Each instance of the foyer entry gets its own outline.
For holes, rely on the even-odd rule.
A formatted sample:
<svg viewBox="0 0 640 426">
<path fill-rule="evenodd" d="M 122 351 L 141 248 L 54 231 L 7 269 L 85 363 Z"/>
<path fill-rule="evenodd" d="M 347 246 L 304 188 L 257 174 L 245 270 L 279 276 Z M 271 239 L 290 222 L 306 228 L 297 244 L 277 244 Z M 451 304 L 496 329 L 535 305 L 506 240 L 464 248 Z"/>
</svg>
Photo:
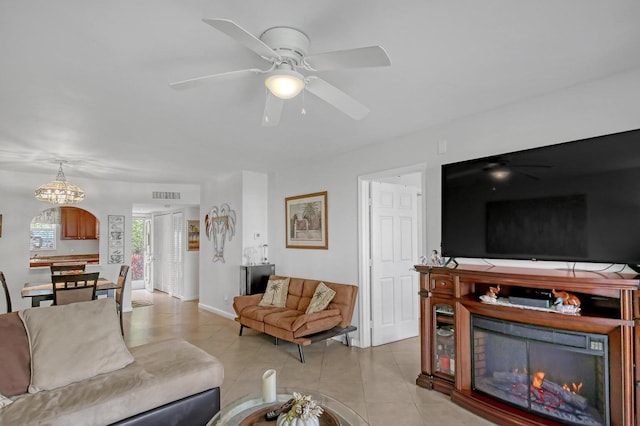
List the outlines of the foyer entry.
<svg viewBox="0 0 640 426">
<path fill-rule="evenodd" d="M 133 221 L 138 225 L 133 227 L 133 231 L 139 236 L 132 238 L 132 255 L 138 255 L 138 273 L 136 278 L 145 284 L 141 287 L 140 282 L 136 282 L 135 289 L 145 288 L 150 293 L 158 290 L 182 300 L 194 300 L 199 298 L 199 250 L 187 244 L 187 227 L 190 222 L 199 219 L 199 205 L 176 205 L 134 204 L 132 211 Z"/>
<path fill-rule="evenodd" d="M 183 253 L 185 249 L 184 234 L 184 221 L 182 212 L 169 212 L 171 213 L 156 214 L 152 215 L 152 227 L 153 231 L 152 248 L 152 266 L 153 288 L 167 293 L 172 296 L 179 297 L 183 297 Z"/>
<path fill-rule="evenodd" d="M 145 281 L 150 281 L 150 272 L 148 266 L 150 262 L 150 250 L 148 249 L 151 239 L 151 221 L 150 216 L 136 216 L 134 215 L 132 219 L 132 235 L 131 239 L 132 249 L 132 253 L 130 274 L 131 290 L 145 289 Z"/>
</svg>

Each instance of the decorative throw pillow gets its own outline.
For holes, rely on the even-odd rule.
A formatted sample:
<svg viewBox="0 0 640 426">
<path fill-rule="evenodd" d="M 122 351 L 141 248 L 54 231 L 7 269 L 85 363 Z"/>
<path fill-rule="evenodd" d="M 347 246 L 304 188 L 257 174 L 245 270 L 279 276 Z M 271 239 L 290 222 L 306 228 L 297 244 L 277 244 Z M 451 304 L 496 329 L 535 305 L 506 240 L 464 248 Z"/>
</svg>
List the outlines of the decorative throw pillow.
<svg viewBox="0 0 640 426">
<path fill-rule="evenodd" d="M 53 389 L 94 377 L 99 374 L 106 373 L 121 369 L 135 360 L 126 347 L 122 337 L 114 298 L 102 298 L 93 301 L 41 308 L 27 309 L 19 312 L 27 332 L 31 349 L 31 382 L 29 388 L 30 393 Z"/>
<path fill-rule="evenodd" d="M 0 395 L 0 408 L 4 407 L 12 403 L 13 401 L 10 399 L 1 394 Z"/>
<path fill-rule="evenodd" d="M 16 311 L 11 313 L 0 315 L 0 394 L 9 397 L 27 393 L 30 382 L 30 353 L 28 336 L 24 326 Z"/>
<path fill-rule="evenodd" d="M 309 305 L 306 311 L 306 314 L 310 314 L 324 310 L 329 304 L 335 295 L 337 293 L 322 282 L 320 282 L 316 288 L 316 289 Z"/>
<path fill-rule="evenodd" d="M 264 295 L 258 305 L 260 306 L 264 306 L 285 307 L 287 297 L 290 278 L 289 277 L 282 279 L 269 279 Z"/>
</svg>

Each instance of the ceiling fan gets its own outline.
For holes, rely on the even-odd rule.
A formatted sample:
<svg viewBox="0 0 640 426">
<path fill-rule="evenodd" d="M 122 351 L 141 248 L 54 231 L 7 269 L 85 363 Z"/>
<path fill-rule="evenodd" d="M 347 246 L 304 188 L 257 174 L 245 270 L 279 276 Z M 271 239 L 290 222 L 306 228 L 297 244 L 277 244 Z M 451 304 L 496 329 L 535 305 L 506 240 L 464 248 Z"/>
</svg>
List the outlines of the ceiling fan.
<svg viewBox="0 0 640 426">
<path fill-rule="evenodd" d="M 494 181 L 504 181 L 510 178 L 514 173 L 535 180 L 541 179 L 532 173 L 534 170 L 547 169 L 553 168 L 548 164 L 514 164 L 506 157 L 495 156 L 484 159 L 482 162 L 473 162 L 458 171 L 451 174 L 448 178 L 454 179 L 475 174 L 480 174 L 485 175 L 490 179 Z"/>
<path fill-rule="evenodd" d="M 204 22 L 227 35 L 251 50 L 270 63 L 270 67 L 266 69 L 253 68 L 210 75 L 171 83 L 170 87 L 177 89 L 186 89 L 211 81 L 221 81 L 261 74 L 266 75 L 265 84 L 268 89 L 266 102 L 262 122 L 262 126 L 275 126 L 279 123 L 285 99 L 295 98 L 303 89 L 333 106 L 355 120 L 360 120 L 368 114 L 368 108 L 336 87 L 314 75 L 302 75 L 308 71 L 312 72 L 348 68 L 390 66 L 390 60 L 385 50 L 379 46 L 372 46 L 308 55 L 310 40 L 302 31 L 289 27 L 274 27 L 264 31 L 260 37 L 256 37 L 232 21 L 225 19 L 203 19 Z"/>
</svg>

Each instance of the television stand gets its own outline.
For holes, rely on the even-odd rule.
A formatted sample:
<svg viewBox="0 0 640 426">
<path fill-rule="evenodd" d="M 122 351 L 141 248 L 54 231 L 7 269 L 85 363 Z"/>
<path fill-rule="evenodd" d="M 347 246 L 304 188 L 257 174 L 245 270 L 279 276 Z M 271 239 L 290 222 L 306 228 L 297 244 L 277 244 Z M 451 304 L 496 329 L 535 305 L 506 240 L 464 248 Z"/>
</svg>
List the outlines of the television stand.
<svg viewBox="0 0 640 426">
<path fill-rule="evenodd" d="M 455 266 L 459 266 L 458 262 L 456 261 L 454 257 L 450 257 L 445 263 L 444 266 L 448 266 L 451 263 L 455 264 Z M 638 272 L 640 272 L 639 270 Z"/>
<path fill-rule="evenodd" d="M 501 377 L 502 371 L 490 372 L 479 348 L 487 341 L 475 334 L 475 321 L 491 321 L 501 324 L 512 324 L 522 330 L 542 330 L 555 336 L 590 336 L 589 350 L 603 349 L 597 343 L 599 339 L 608 341 L 607 362 L 601 365 L 602 375 L 588 373 L 585 377 L 606 377 L 609 383 L 600 383 L 608 392 L 600 392 L 601 398 L 591 397 L 589 406 L 598 408 L 603 416 L 608 417 L 603 424 L 613 426 L 640 425 L 635 421 L 640 410 L 640 396 L 635 383 L 640 383 L 640 367 L 636 367 L 634 360 L 640 359 L 640 277 L 634 274 L 488 266 L 482 265 L 460 265 L 453 267 L 414 265 L 420 273 L 421 317 L 420 326 L 421 371 L 415 382 L 418 386 L 448 394 L 454 403 L 486 419 L 503 426 L 557 426 L 566 423 L 539 410 L 511 404 L 498 393 L 487 393 L 484 380 L 496 372 Z M 579 312 L 544 310 L 486 302 L 486 296 L 497 290 L 499 298 L 519 295 L 522 288 L 540 291 L 565 291 L 579 298 L 581 303 Z M 545 358 L 545 351 L 538 353 L 538 360 L 554 368 L 560 362 L 559 358 Z M 504 370 L 510 374 L 516 373 L 509 367 Z M 549 373 L 547 380 L 553 382 L 553 375 Z M 570 371 L 571 363 L 562 371 Z M 486 367 L 487 373 L 477 373 Z"/>
<path fill-rule="evenodd" d="M 640 265 L 636 264 L 627 264 L 627 266 L 635 272 L 640 273 Z"/>
</svg>

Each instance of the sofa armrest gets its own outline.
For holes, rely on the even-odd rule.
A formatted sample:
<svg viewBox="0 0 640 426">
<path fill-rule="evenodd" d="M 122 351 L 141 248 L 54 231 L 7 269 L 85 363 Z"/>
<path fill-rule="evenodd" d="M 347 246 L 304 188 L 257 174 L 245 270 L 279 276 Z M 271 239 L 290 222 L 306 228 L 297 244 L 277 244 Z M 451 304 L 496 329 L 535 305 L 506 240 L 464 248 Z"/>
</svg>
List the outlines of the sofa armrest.
<svg viewBox="0 0 640 426">
<path fill-rule="evenodd" d="M 303 314 L 296 318 L 291 327 L 294 332 L 307 323 L 329 317 L 340 316 L 341 314 L 339 309 L 325 309 L 325 310 L 311 314 Z"/>
<path fill-rule="evenodd" d="M 155 426 L 161 424 L 180 424 L 203 425 L 207 423 L 220 409 L 220 386 L 212 389 L 193 395 L 136 415 L 112 424 L 111 426 Z"/>
<path fill-rule="evenodd" d="M 241 296 L 234 296 L 233 307 L 237 315 L 240 316 L 242 311 L 249 306 L 253 306 L 258 305 L 261 300 L 262 300 L 263 294 L 262 293 L 258 294 Z"/>
</svg>

